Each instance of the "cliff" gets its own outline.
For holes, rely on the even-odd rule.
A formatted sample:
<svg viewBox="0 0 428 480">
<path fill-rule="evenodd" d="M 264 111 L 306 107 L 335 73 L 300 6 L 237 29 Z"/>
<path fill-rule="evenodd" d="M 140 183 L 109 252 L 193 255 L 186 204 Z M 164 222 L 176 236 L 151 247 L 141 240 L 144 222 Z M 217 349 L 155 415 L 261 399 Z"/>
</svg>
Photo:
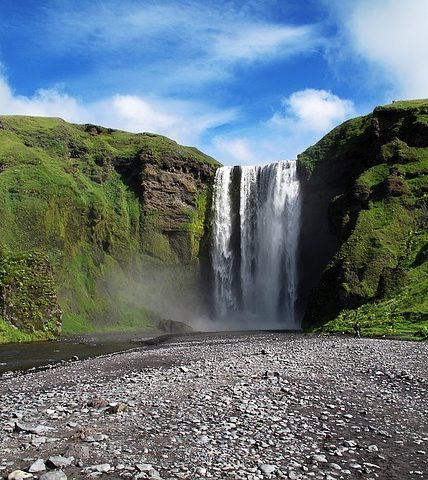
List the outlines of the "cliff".
<svg viewBox="0 0 428 480">
<path fill-rule="evenodd" d="M 41 338 L 48 338 L 59 333 L 62 315 L 62 327 L 64 332 L 135 328 L 155 330 L 175 307 L 164 309 L 169 295 L 176 295 L 177 283 L 182 287 L 181 297 L 198 294 L 194 290 L 199 288 L 198 258 L 206 253 L 203 247 L 206 218 L 210 202 L 210 189 L 217 162 L 194 148 L 181 146 L 166 137 L 147 133 L 133 134 L 92 125 L 74 125 L 60 119 L 13 116 L 0 116 L 0 341 Z"/>
<path fill-rule="evenodd" d="M 352 331 L 353 324 L 358 320 L 367 334 L 402 334 L 428 337 L 428 100 L 398 102 L 375 109 L 372 114 L 350 120 L 339 126 L 298 157 L 299 174 L 302 180 L 302 234 L 300 262 L 303 273 L 301 293 L 302 305 L 307 303 L 303 323 L 303 327 L 331 332 Z"/>
</svg>

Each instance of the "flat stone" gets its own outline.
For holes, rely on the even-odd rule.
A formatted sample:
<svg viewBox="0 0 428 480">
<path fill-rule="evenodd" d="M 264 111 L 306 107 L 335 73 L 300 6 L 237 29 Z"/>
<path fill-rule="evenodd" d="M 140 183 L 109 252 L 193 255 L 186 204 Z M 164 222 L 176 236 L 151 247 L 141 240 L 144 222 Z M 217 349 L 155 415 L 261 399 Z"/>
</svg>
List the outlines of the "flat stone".
<svg viewBox="0 0 428 480">
<path fill-rule="evenodd" d="M 140 471 L 141 472 L 147 472 L 151 470 L 153 468 L 151 464 L 141 463 L 140 464 L 136 464 L 136 469 Z"/>
<path fill-rule="evenodd" d="M 46 470 L 46 466 L 44 461 L 43 459 L 39 459 L 33 463 L 29 468 L 28 471 L 31 473 L 36 473 L 41 472 Z"/>
<path fill-rule="evenodd" d="M 46 465 L 50 468 L 61 468 L 66 467 L 70 465 L 74 459 L 74 457 L 53 456 L 52 456 L 47 460 Z"/>
<path fill-rule="evenodd" d="M 67 480 L 67 476 L 65 474 L 62 470 L 56 470 L 54 471 L 46 472 L 39 477 L 39 480 Z"/>
<path fill-rule="evenodd" d="M 92 471 L 94 471 L 102 473 L 109 472 L 107 471 L 111 470 L 111 465 L 107 463 L 103 464 L 100 464 L 89 467 Z"/>
<path fill-rule="evenodd" d="M 21 422 L 16 421 L 15 424 L 14 430 L 18 432 L 22 431 L 23 432 L 32 433 L 38 435 L 42 435 L 50 430 L 54 430 L 53 429 L 44 425 L 31 426 Z"/>
</svg>

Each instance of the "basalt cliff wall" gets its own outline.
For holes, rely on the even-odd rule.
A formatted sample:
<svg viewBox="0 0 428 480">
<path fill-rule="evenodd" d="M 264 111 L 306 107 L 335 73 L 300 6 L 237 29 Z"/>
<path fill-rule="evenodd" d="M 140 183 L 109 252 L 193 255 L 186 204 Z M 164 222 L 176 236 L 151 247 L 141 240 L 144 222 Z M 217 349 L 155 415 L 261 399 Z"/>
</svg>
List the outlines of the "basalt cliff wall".
<svg viewBox="0 0 428 480">
<path fill-rule="evenodd" d="M 133 134 L 92 125 L 74 125 L 60 119 L 16 116 L 1 116 L 0 121 L 0 341 L 41 339 L 56 336 L 62 327 L 65 332 L 83 332 L 92 330 L 138 328 L 150 331 L 162 328 L 170 312 L 177 311 L 191 297 L 199 297 L 199 264 L 208 253 L 204 243 L 211 196 L 211 186 L 218 163 L 194 148 L 181 146 L 166 137 L 147 133 Z"/>
<path fill-rule="evenodd" d="M 359 321 L 366 333 L 381 334 L 406 334 L 428 337 L 428 100 L 398 102 L 375 109 L 372 114 L 350 120 L 336 128 L 298 157 L 299 174 L 302 182 L 302 230 L 300 250 L 301 300 L 304 327 L 332 332 L 351 331 L 355 322 Z"/>
</svg>

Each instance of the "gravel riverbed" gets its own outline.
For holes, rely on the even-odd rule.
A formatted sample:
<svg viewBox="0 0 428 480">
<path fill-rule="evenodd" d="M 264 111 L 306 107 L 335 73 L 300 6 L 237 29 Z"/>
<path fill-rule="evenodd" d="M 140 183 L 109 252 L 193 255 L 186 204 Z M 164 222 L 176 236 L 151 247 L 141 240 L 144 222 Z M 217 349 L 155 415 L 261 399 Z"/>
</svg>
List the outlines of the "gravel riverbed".
<svg viewBox="0 0 428 480">
<path fill-rule="evenodd" d="M 153 345 L 144 345 L 129 352 L 74 362 L 48 370 L 25 373 L 5 373 L 0 378 L 0 478 L 37 478 L 55 480 L 78 478 L 183 479 L 339 479 L 428 479 L 428 344 L 389 340 L 359 339 L 278 333 L 241 333 L 181 335 Z"/>
</svg>

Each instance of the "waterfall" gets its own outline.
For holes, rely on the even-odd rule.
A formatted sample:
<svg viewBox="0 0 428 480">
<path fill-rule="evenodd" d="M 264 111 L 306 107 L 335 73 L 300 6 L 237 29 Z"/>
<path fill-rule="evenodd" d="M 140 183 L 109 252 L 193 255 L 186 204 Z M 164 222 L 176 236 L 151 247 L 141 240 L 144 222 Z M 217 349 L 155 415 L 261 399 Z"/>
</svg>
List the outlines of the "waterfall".
<svg viewBox="0 0 428 480">
<path fill-rule="evenodd" d="M 217 170 L 214 185 L 213 210 L 213 236 L 212 259 L 215 292 L 214 297 L 216 316 L 220 321 L 244 328 L 295 328 L 299 327 L 295 312 L 298 285 L 297 270 L 297 252 L 300 221 L 299 186 L 296 171 L 296 161 L 282 161 L 263 166 L 223 167 Z"/>
</svg>

